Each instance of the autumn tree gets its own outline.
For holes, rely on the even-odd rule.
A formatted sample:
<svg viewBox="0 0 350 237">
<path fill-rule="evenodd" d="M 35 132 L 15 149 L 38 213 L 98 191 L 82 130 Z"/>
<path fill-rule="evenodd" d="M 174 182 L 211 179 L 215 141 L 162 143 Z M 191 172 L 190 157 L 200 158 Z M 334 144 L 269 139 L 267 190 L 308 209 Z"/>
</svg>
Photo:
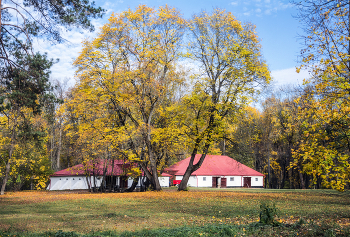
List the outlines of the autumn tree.
<svg viewBox="0 0 350 237">
<path fill-rule="evenodd" d="M 101 17 L 103 12 L 102 8 L 96 8 L 87 1 L 26 1 L 20 2 L 11 0 L 5 3 L 0 1 L 0 30 L 1 34 L 0 43 L 0 72 L 1 76 L 0 85 L 0 110 L 1 116 L 7 117 L 7 123 L 1 124 L 3 131 L 9 131 L 9 144 L 2 146 L 7 152 L 3 153 L 2 160 L 6 165 L 1 174 L 2 180 L 1 195 L 4 194 L 5 188 L 10 172 L 13 161 L 13 153 L 18 140 L 18 136 L 19 129 L 28 129 L 28 126 L 22 127 L 19 122 L 24 121 L 29 124 L 29 118 L 25 116 L 23 111 L 28 109 L 33 110 L 27 114 L 36 114 L 40 113 L 43 105 L 43 101 L 50 98 L 49 94 L 51 87 L 48 81 L 49 71 L 53 61 L 47 58 L 46 54 L 33 53 L 32 42 L 34 38 L 43 38 L 53 43 L 65 41 L 60 33 L 64 27 L 73 26 L 81 26 L 87 29 L 94 30 L 89 19 L 92 17 Z M 16 16 L 17 21 L 13 21 Z"/>
<path fill-rule="evenodd" d="M 168 116 L 169 108 L 172 104 L 171 100 L 176 92 L 176 88 L 181 85 L 183 79 L 176 66 L 180 53 L 180 46 L 186 23 L 181 17 L 178 11 L 167 6 L 161 7 L 157 10 L 141 5 L 134 11 L 130 10 L 117 14 L 112 14 L 108 23 L 102 29 L 97 38 L 90 42 L 85 42 L 83 50 L 75 62 L 79 81 L 76 91 L 89 107 L 81 110 L 85 113 L 98 105 L 100 109 L 104 109 L 104 118 L 99 119 L 101 125 L 96 125 L 93 129 L 98 129 L 103 136 L 107 137 L 115 149 L 125 156 L 129 162 L 137 162 L 151 183 L 155 190 L 160 190 L 158 175 L 158 166 L 167 155 L 163 149 L 177 143 L 175 134 L 164 120 Z M 169 142 L 169 137 L 174 140 Z M 76 104 L 79 108 L 82 104 Z"/>
<path fill-rule="evenodd" d="M 300 15 L 305 23 L 305 48 L 302 52 L 302 64 L 299 68 L 305 68 L 309 70 L 313 77 L 307 81 L 311 89 L 308 90 L 309 95 L 303 97 L 309 101 L 307 109 L 303 112 L 309 115 L 309 123 L 305 123 L 306 128 L 307 140 L 308 145 L 302 146 L 304 150 L 299 150 L 300 154 L 295 154 L 295 157 L 314 167 L 315 177 L 320 176 L 325 185 L 339 190 L 343 190 L 349 179 L 349 170 L 347 169 L 349 160 L 349 151 L 348 146 L 342 145 L 348 143 L 349 138 L 349 131 L 346 125 L 349 121 L 349 116 L 348 112 L 349 104 L 349 95 L 350 83 L 349 79 L 350 59 L 350 41 L 349 2 L 320 0 L 316 1 L 309 1 L 297 3 L 300 10 Z M 313 164 L 318 164 L 321 168 L 317 168 Z"/>
<path fill-rule="evenodd" d="M 252 96 L 270 80 L 270 76 L 268 68 L 261 55 L 260 50 L 259 40 L 255 32 L 255 26 L 249 23 L 241 24 L 231 13 L 216 8 L 211 14 L 203 12 L 198 15 L 194 15 L 189 24 L 188 53 L 188 57 L 199 70 L 198 74 L 193 76 L 193 92 L 184 98 L 183 105 L 191 109 L 185 116 L 183 127 L 184 133 L 189 137 L 188 142 L 191 147 L 191 159 L 178 189 L 183 190 L 186 188 L 189 177 L 195 171 L 200 168 L 206 156 L 213 141 L 222 137 L 224 121 L 227 116 L 232 116 L 251 101 Z M 202 154 L 198 162 L 194 163 L 195 157 L 198 152 Z"/>
<path fill-rule="evenodd" d="M 20 68 L 6 68 L 7 70 L 3 71 L 2 78 L 8 82 L 0 86 L 1 98 L 0 112 L 2 117 L 6 117 L 6 122 L 1 124 L 4 132 L 5 129 L 8 133 L 8 144 L 3 144 L 2 149 L 5 149 L 7 155 L 2 156 L 3 161 L 6 165 L 2 173 L 2 180 L 1 195 L 4 195 L 5 188 L 10 172 L 12 160 L 12 156 L 18 139 L 18 133 L 24 133 L 31 134 L 35 137 L 36 132 L 32 130 L 32 127 L 30 121 L 30 114 L 36 115 L 40 114 L 43 103 L 43 101 L 53 99 L 48 92 L 52 89 L 48 83 L 49 69 L 53 63 L 44 56 L 43 58 L 39 53 L 32 58 L 25 57 L 18 61 Z M 23 113 L 29 108 L 30 113 Z"/>
</svg>

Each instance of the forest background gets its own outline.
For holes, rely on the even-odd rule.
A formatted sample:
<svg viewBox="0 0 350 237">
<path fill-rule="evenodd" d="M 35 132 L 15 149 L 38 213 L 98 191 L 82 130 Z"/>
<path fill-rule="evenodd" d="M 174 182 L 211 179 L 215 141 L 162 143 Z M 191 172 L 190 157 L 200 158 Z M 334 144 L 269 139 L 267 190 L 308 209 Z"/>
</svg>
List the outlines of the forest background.
<svg viewBox="0 0 350 237">
<path fill-rule="evenodd" d="M 190 19 L 184 19 L 179 11 L 169 6 L 150 8 L 143 5 L 111 16 L 108 23 L 101 28 L 96 38 L 84 42 L 82 51 L 75 61 L 77 84 L 69 89 L 66 83 L 56 80 L 49 83 L 49 69 L 54 62 L 43 55 L 30 53 L 33 40 L 42 29 L 48 36 L 44 39 L 53 42 L 65 41 L 54 28 L 45 26 L 41 21 L 36 25 L 22 19 L 22 28 L 13 24 L 8 6 L 2 8 L 2 31 L 2 57 L 1 158 L 0 166 L 2 190 L 38 189 L 46 187 L 49 175 L 58 170 L 101 158 L 109 160 L 120 159 L 138 164 L 126 173 L 137 178 L 143 169 L 155 189 L 159 190 L 157 175 L 168 166 L 188 156 L 199 154 L 220 154 L 227 155 L 267 175 L 265 188 L 334 188 L 341 191 L 348 187 L 349 177 L 349 106 L 348 102 L 349 80 L 349 4 L 336 1 L 304 1 L 297 6 L 305 29 L 304 48 L 301 55 L 302 61 L 298 70 L 307 69 L 312 76 L 304 85 L 276 90 L 268 86 L 271 78 L 267 65 L 263 59 L 254 25 L 240 22 L 227 11 L 218 9 L 207 12 L 199 12 Z M 61 25 L 79 25 L 94 30 L 88 19 L 74 19 L 72 12 L 57 12 L 62 20 Z M 90 12 L 92 17 L 100 17 L 103 9 L 91 8 L 83 11 Z M 201 165 L 192 163 L 188 170 L 188 175 Z M 257 109 L 251 105 L 258 100 L 262 103 Z M 178 188 L 185 189 L 185 180 Z"/>
</svg>

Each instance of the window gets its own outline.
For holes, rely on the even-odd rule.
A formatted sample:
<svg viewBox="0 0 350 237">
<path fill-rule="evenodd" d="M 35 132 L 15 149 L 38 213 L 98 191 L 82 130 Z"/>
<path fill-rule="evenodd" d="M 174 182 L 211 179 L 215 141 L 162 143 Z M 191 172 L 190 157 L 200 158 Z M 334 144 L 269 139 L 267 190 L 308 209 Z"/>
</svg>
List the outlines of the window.
<svg viewBox="0 0 350 237">
<path fill-rule="evenodd" d="M 255 181 L 258 181 L 258 178 L 255 178 Z"/>
<path fill-rule="evenodd" d="M 230 181 L 234 181 L 234 177 L 230 177 Z"/>
<path fill-rule="evenodd" d="M 203 177 L 203 181 L 206 181 L 206 177 Z"/>
</svg>

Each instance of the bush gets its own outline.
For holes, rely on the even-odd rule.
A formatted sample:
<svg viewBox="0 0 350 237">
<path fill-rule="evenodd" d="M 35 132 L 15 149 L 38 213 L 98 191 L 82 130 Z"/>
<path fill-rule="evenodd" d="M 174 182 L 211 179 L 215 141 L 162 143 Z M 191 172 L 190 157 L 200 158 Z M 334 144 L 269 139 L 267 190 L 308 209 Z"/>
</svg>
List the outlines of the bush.
<svg viewBox="0 0 350 237">
<path fill-rule="evenodd" d="M 266 202 L 262 202 L 260 205 L 259 223 L 263 224 L 264 225 L 276 225 L 277 223 L 274 219 L 277 213 L 277 208 L 276 210 L 275 204 L 272 205 Z"/>
</svg>

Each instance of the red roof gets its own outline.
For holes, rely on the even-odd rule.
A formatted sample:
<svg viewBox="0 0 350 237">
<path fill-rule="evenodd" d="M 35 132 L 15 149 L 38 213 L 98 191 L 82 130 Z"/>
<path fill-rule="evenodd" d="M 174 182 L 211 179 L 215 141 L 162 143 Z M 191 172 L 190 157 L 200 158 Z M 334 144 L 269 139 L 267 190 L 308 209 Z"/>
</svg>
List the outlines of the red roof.
<svg viewBox="0 0 350 237">
<path fill-rule="evenodd" d="M 98 160 L 93 162 L 89 162 L 87 166 L 86 172 L 83 164 L 81 164 L 59 171 L 55 172 L 52 176 L 85 176 L 86 173 L 91 175 L 102 176 L 103 174 L 104 168 L 107 164 L 107 171 L 106 175 L 110 176 L 111 174 L 112 176 L 112 166 L 113 162 L 111 159 L 108 163 L 107 160 L 100 159 Z M 120 160 L 114 160 L 113 176 L 120 176 L 124 174 L 125 176 L 125 169 L 127 170 L 130 166 L 130 164 L 125 164 L 124 161 Z M 171 177 L 171 175 L 162 172 L 161 176 L 166 177 Z M 124 167 L 124 172 L 123 170 Z M 143 175 L 143 170 L 142 173 Z"/>
<path fill-rule="evenodd" d="M 98 160 L 93 162 L 89 162 L 87 166 L 85 171 L 83 163 L 60 171 L 55 172 L 52 176 L 83 176 L 87 173 L 93 175 L 102 176 L 103 174 L 104 168 L 107 164 L 107 175 L 112 175 L 112 164 L 113 164 L 111 160 L 109 162 L 106 160 L 100 159 Z M 113 173 L 114 176 L 119 176 L 123 174 L 123 165 L 125 169 L 126 168 L 127 168 L 131 165 L 127 164 L 124 164 L 124 161 L 118 160 L 114 160 L 114 164 Z"/>
<path fill-rule="evenodd" d="M 263 174 L 239 162 L 227 156 L 213 155 L 206 155 L 201 167 L 190 175 L 207 176 L 264 176 Z M 184 175 L 188 165 L 191 157 L 189 157 L 167 168 L 165 172 L 175 175 Z M 194 165 L 198 162 L 202 154 L 198 154 L 195 156 Z"/>
</svg>

